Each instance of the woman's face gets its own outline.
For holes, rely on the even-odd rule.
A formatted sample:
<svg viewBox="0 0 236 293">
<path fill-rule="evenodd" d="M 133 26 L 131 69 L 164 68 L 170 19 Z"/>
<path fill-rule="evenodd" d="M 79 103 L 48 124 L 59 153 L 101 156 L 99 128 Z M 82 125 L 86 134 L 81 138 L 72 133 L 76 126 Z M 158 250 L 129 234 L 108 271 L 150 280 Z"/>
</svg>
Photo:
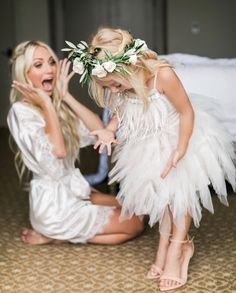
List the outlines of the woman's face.
<svg viewBox="0 0 236 293">
<path fill-rule="evenodd" d="M 123 93 L 123 92 L 132 90 L 132 88 L 128 81 L 126 79 L 122 78 L 113 78 L 115 79 L 106 80 L 108 81 L 104 81 L 100 84 L 105 88 L 107 88 L 113 93 Z"/>
<path fill-rule="evenodd" d="M 54 86 L 55 88 L 57 70 L 57 66 L 56 62 L 53 58 L 49 51 L 46 48 L 42 47 L 37 47 L 34 52 L 33 57 L 33 63 L 29 70 L 27 74 L 29 79 L 30 79 L 34 87 L 39 88 L 46 92 L 47 95 L 51 96 L 53 92 Z"/>
</svg>

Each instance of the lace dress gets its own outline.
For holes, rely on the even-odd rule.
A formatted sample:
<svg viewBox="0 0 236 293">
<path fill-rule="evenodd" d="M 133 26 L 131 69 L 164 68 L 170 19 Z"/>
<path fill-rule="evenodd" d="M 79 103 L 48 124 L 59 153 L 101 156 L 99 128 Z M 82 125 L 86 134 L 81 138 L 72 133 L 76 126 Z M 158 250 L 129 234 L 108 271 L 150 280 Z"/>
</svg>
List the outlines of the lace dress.
<svg viewBox="0 0 236 293">
<path fill-rule="evenodd" d="M 56 158 L 53 154 L 53 147 L 48 138 L 44 130 L 45 122 L 39 111 L 28 104 L 17 102 L 12 105 L 7 118 L 10 131 L 21 151 L 24 163 L 33 174 L 33 178 L 30 183 L 30 192 L 29 196 L 30 204 L 30 221 L 33 228 L 38 232 L 46 236 L 54 239 L 67 240 L 74 243 L 84 243 L 98 233 L 100 233 L 108 222 L 114 207 L 110 207 L 94 205 L 90 201 L 90 196 L 91 190 L 89 185 L 82 175 L 79 169 L 74 167 L 75 158 L 69 157 L 63 160 Z M 92 143 L 87 130 L 81 120 L 79 130 L 82 147 Z"/>
<path fill-rule="evenodd" d="M 190 213 L 196 226 L 200 223 L 202 206 L 214 213 L 209 185 L 212 185 L 221 202 L 227 206 L 227 195 L 225 179 L 231 184 L 234 190 L 236 186 L 235 179 L 235 167 L 233 163 L 235 156 L 231 137 L 218 121 L 216 107 L 208 97 L 202 97 L 195 95 L 190 95 L 190 99 L 194 109 L 195 115 L 194 129 L 190 140 L 188 149 L 185 155 L 178 163 L 176 168 L 172 168 L 166 178 L 162 179 L 160 175 L 168 161 L 171 153 L 177 148 L 179 128 L 179 115 L 175 108 L 165 96 L 154 89 L 150 92 L 149 99 L 150 104 L 146 112 L 142 102 L 136 96 L 129 94 L 112 101 L 111 110 L 117 111 L 120 122 L 120 127 L 118 133 L 118 139 L 120 143 L 116 146 L 113 155 L 114 166 L 109 175 L 111 184 L 115 181 L 120 182 L 120 189 L 117 198 L 122 205 L 121 220 L 130 217 L 134 214 L 139 215 L 149 215 L 149 222 L 150 226 L 163 220 L 167 206 L 171 209 L 174 219 L 174 223 L 180 227 L 184 227 L 184 217 L 186 213 Z"/>
</svg>

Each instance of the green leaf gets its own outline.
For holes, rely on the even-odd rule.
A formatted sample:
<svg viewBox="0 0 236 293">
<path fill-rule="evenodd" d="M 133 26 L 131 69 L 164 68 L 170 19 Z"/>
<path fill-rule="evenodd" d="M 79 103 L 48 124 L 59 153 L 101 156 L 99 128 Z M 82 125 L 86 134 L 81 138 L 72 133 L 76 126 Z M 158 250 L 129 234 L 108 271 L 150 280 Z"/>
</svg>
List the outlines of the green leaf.
<svg viewBox="0 0 236 293">
<path fill-rule="evenodd" d="M 76 47 L 73 43 L 69 41 L 65 41 L 68 46 L 74 49 L 76 49 Z"/>
<path fill-rule="evenodd" d="M 68 48 L 65 48 L 61 49 L 61 51 L 72 51 L 74 49 Z"/>
<path fill-rule="evenodd" d="M 73 56 L 74 52 L 73 51 L 69 53 L 68 58 L 69 59 Z M 74 57 L 74 59 L 75 59 L 75 58 Z"/>
<path fill-rule="evenodd" d="M 80 43 L 81 43 L 87 48 L 88 48 L 88 44 L 84 41 L 80 41 Z"/>
</svg>

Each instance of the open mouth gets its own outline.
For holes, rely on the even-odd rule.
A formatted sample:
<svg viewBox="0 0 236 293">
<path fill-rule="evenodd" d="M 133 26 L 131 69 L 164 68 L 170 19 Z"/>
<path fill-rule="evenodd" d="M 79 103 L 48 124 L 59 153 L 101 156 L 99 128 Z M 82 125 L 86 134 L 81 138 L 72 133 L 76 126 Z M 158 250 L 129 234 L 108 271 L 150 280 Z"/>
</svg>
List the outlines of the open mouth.
<svg viewBox="0 0 236 293">
<path fill-rule="evenodd" d="M 53 78 L 49 78 L 51 79 L 44 79 L 42 82 L 43 89 L 48 92 L 49 91 L 50 93 L 53 89 Z"/>
</svg>

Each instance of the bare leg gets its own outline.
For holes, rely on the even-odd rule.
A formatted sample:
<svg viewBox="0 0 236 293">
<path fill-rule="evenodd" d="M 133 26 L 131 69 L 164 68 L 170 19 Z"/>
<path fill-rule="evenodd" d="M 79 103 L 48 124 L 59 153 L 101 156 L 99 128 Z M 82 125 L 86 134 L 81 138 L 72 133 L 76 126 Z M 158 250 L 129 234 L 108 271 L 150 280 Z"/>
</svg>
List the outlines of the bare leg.
<svg viewBox="0 0 236 293">
<path fill-rule="evenodd" d="M 93 204 L 105 206 L 114 206 L 118 208 L 121 208 L 121 206 L 118 202 L 115 196 L 107 194 L 105 194 L 97 192 L 92 192 L 90 196 L 90 199 Z"/>
<path fill-rule="evenodd" d="M 154 264 L 153 264 L 148 272 L 147 277 L 149 279 L 159 278 L 163 271 L 165 263 L 167 252 L 169 245 L 169 239 L 171 235 L 172 228 L 172 224 L 173 220 L 172 219 L 172 215 L 170 212 L 168 207 L 167 206 L 165 213 L 161 222 L 159 226 L 159 230 L 160 236 Z"/>
<path fill-rule="evenodd" d="M 172 237 L 174 240 L 181 241 L 179 242 L 171 242 L 168 248 L 165 265 L 163 275 L 171 276 L 179 278 L 181 277 L 181 266 L 183 259 L 183 255 L 184 245 L 188 245 L 189 244 L 179 243 L 184 241 L 186 239 L 189 228 L 191 224 L 192 219 L 190 215 L 186 215 L 185 220 L 185 229 L 180 229 L 175 225 L 173 225 L 173 235 Z M 160 282 L 160 286 L 163 287 L 169 287 L 177 284 L 177 281 L 172 280 L 168 279 L 162 279 Z"/>
<path fill-rule="evenodd" d="M 135 237 L 143 231 L 144 225 L 142 220 L 135 216 L 128 220 L 124 221 L 120 223 L 119 220 L 120 213 L 120 209 L 115 209 L 110 219 L 110 222 L 105 226 L 102 234 L 97 235 L 88 241 L 89 243 L 104 244 L 119 244 L 123 242 L 127 241 Z M 25 243 L 33 245 L 47 244 L 48 243 L 59 244 L 69 242 L 64 240 L 58 240 L 49 238 L 37 232 L 32 229 L 24 229 L 21 234 L 21 240 Z"/>
<path fill-rule="evenodd" d="M 120 213 L 120 209 L 116 209 L 111 217 L 110 221 L 104 228 L 103 233 L 97 235 L 88 241 L 89 243 L 100 244 L 119 244 L 129 240 L 135 237 L 141 233 L 143 231 L 144 227 L 143 220 L 141 220 L 138 217 L 134 216 L 130 219 L 126 220 L 122 222 L 119 221 Z"/>
</svg>

